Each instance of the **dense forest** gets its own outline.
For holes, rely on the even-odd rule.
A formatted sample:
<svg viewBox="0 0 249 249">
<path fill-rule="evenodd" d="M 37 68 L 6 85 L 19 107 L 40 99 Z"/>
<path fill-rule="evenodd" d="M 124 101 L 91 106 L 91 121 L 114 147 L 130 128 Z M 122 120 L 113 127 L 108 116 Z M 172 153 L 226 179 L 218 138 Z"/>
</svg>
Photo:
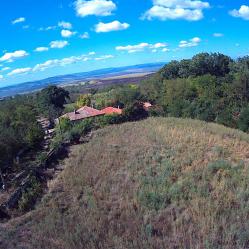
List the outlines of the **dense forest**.
<svg viewBox="0 0 249 249">
<path fill-rule="evenodd" d="M 195 56 L 191 60 L 173 61 L 164 67 L 153 77 L 141 85 L 141 94 L 156 105 L 162 107 L 163 115 L 188 118 L 194 118 L 212 122 L 216 122 L 231 127 L 240 129 L 248 132 L 249 124 L 249 57 L 244 57 L 237 60 L 233 60 L 229 57 L 222 54 L 214 54 L 202 53 Z"/>
<path fill-rule="evenodd" d="M 119 117 L 109 117 L 99 118 L 97 124 L 92 120 L 84 121 L 74 126 L 65 121 L 61 123 L 61 130 L 64 134 L 58 139 L 70 138 L 78 138 L 93 126 L 98 128 L 104 125 L 138 120 L 150 116 L 168 116 L 198 119 L 210 122 L 214 122 L 245 131 L 249 131 L 249 57 L 245 57 L 234 60 L 228 56 L 217 53 L 203 53 L 195 55 L 191 60 L 173 61 L 167 64 L 158 72 L 138 85 L 118 85 L 99 90 L 91 89 L 88 94 L 73 93 L 74 98 L 70 101 L 70 92 L 55 86 L 48 87 L 37 93 L 29 94 L 6 99 L 0 102 L 0 170 L 12 169 L 17 155 L 26 151 L 38 151 L 44 135 L 40 124 L 36 121 L 40 117 L 46 117 L 52 121 L 63 113 L 70 111 L 84 105 L 91 105 L 99 109 L 109 106 L 124 108 L 123 114 Z M 145 114 L 141 103 L 145 101 L 151 102 L 154 106 Z M 78 101 L 73 99 L 78 95 Z"/>
</svg>

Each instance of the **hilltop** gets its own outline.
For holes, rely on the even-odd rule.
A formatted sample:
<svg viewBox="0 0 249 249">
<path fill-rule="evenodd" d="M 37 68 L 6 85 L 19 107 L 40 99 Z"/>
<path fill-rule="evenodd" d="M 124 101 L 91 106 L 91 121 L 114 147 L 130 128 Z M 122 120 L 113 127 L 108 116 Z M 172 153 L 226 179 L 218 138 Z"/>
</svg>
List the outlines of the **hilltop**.
<svg viewBox="0 0 249 249">
<path fill-rule="evenodd" d="M 150 118 L 142 121 L 110 126 L 94 132 L 94 136 L 89 143 L 73 146 L 69 158 L 62 162 L 65 169 L 56 180 L 49 183 L 49 191 L 35 210 L 6 224 L 0 224 L 0 248 L 61 248 L 65 249 L 88 248 L 188 248 L 249 248 L 248 222 L 249 164 L 249 135 L 238 130 L 227 128 L 221 125 L 188 119 L 166 118 Z"/>
</svg>

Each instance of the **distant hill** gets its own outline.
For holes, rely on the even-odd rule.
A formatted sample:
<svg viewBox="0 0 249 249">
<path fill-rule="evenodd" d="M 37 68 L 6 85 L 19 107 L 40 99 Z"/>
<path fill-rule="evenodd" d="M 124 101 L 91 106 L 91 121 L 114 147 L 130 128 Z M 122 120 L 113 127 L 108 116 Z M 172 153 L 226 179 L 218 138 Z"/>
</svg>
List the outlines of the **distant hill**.
<svg viewBox="0 0 249 249">
<path fill-rule="evenodd" d="M 165 248 L 237 248 L 244 249 L 249 248 L 248 230 L 249 224 L 248 217 L 249 184 L 248 154 L 249 148 L 249 135 L 237 130 L 226 128 L 220 125 L 193 120 L 170 118 L 151 118 L 143 121 L 111 126 L 96 132 L 89 143 L 72 147 L 70 157 L 60 164 L 65 165 L 65 169 L 58 178 L 49 184 L 49 191 L 35 211 L 7 224 L 0 225 L 0 234 L 1 248 L 36 248 L 59 249 L 85 248 L 89 249 L 122 248 L 158 249 Z"/>
<path fill-rule="evenodd" d="M 74 84 L 79 82 L 84 81 L 95 79 L 102 79 L 107 78 L 124 75 L 139 73 L 154 72 L 158 71 L 165 63 L 152 63 L 148 64 L 143 64 L 123 67 L 113 68 L 109 68 L 97 70 L 86 72 L 71 74 L 52 77 L 46 79 L 18 84 L 1 88 L 0 89 L 0 98 L 11 96 L 18 94 L 26 93 L 38 90 L 43 88 L 49 85 L 57 85 Z"/>
</svg>

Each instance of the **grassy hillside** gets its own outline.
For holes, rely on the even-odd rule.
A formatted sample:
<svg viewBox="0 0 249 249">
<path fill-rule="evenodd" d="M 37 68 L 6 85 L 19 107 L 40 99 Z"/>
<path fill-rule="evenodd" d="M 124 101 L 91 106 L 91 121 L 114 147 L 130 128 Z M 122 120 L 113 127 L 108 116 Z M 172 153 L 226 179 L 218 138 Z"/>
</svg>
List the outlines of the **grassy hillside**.
<svg viewBox="0 0 249 249">
<path fill-rule="evenodd" d="M 9 224 L 0 225 L 0 248 L 18 248 L 77 249 L 82 248 L 97 249 L 166 248 L 249 248 L 249 242 L 249 202 L 249 135 L 242 132 L 214 124 L 191 120 L 186 120 L 171 118 L 151 118 L 140 122 L 108 127 L 95 133 L 94 138 L 87 144 L 73 147 L 70 158 L 65 161 L 66 168 L 56 180 L 50 183 L 50 191 L 36 210 L 26 216 L 13 221 Z"/>
</svg>

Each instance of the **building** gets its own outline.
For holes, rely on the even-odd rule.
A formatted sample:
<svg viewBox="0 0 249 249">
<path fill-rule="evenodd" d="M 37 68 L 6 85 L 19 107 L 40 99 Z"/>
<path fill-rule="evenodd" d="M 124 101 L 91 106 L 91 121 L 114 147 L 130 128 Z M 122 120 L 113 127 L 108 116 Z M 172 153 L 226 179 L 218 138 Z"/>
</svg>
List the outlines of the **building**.
<svg viewBox="0 0 249 249">
<path fill-rule="evenodd" d="M 67 113 L 61 116 L 60 118 L 67 118 L 72 122 L 80 121 L 81 120 L 92 117 L 98 116 L 105 115 L 105 113 L 96 109 L 92 108 L 93 107 L 84 106 L 77 110 L 76 111 Z"/>
<path fill-rule="evenodd" d="M 79 109 L 72 112 L 67 113 L 55 120 L 56 125 L 57 124 L 59 123 L 59 119 L 63 118 L 67 118 L 68 119 L 72 122 L 75 122 L 80 121 L 84 119 L 98 116 L 105 115 L 117 114 L 121 115 L 122 113 L 122 109 L 118 108 L 111 107 L 107 107 L 102 110 L 98 110 L 94 108 L 86 106 L 84 106 Z"/>
<path fill-rule="evenodd" d="M 152 106 L 152 104 L 148 102 L 144 102 L 143 105 L 144 108 L 147 112 Z"/>
<path fill-rule="evenodd" d="M 107 107 L 101 110 L 101 111 L 105 113 L 106 115 L 117 114 L 121 115 L 122 113 L 122 109 L 118 108 L 111 107 Z"/>
</svg>

